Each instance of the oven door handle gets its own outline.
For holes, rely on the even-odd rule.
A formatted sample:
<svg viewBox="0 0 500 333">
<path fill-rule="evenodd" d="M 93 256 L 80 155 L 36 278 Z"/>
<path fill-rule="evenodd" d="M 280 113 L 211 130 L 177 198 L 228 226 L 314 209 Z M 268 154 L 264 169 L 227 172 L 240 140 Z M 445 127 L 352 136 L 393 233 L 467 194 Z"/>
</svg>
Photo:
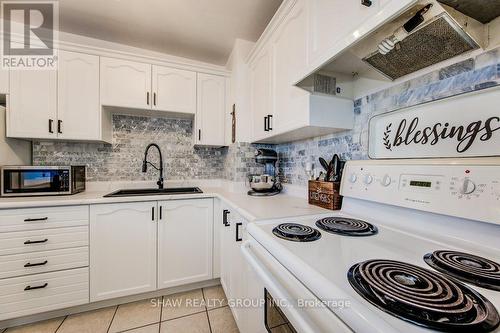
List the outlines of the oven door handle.
<svg viewBox="0 0 500 333">
<path fill-rule="evenodd" d="M 293 301 L 293 299 L 285 289 L 279 283 L 274 277 L 267 273 L 264 265 L 252 252 L 251 248 L 253 240 L 248 240 L 242 244 L 241 249 L 243 256 L 262 281 L 267 289 L 275 299 L 279 299 L 280 305 L 283 305 L 288 311 L 290 315 L 288 315 L 294 319 L 292 324 L 297 331 L 307 333 L 312 333 L 325 332 L 319 328 L 309 319 L 304 317 L 303 312 L 302 315 Z"/>
</svg>

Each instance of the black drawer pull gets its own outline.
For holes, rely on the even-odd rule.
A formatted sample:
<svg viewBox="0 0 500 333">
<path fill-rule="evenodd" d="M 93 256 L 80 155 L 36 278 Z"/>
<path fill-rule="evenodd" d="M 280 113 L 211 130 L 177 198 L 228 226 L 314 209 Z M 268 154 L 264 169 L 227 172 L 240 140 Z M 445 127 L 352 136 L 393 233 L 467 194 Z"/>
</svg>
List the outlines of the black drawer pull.
<svg viewBox="0 0 500 333">
<path fill-rule="evenodd" d="M 23 266 L 27 268 L 28 267 L 43 266 L 47 264 L 48 262 L 46 259 L 44 262 L 31 264 L 32 263 L 27 263 Z"/>
<path fill-rule="evenodd" d="M 236 223 L 236 242 L 238 242 L 242 241 L 242 238 L 240 238 L 239 233 L 239 227 L 242 226 L 242 223 Z"/>
<path fill-rule="evenodd" d="M 230 211 L 228 210 L 223 210 L 223 225 L 227 227 L 231 225 L 229 224 L 228 220 L 228 214 L 230 214 Z"/>
<path fill-rule="evenodd" d="M 34 241 L 28 240 L 24 242 L 25 245 L 34 244 L 46 243 L 49 240 L 47 239 L 43 239 L 45 240 Z"/>
<path fill-rule="evenodd" d="M 40 286 L 30 287 L 32 286 L 26 286 L 24 290 L 27 291 L 33 290 L 46 288 L 48 285 L 48 283 L 46 283 Z"/>
<path fill-rule="evenodd" d="M 43 221 L 47 221 L 48 219 L 48 217 L 44 217 L 42 218 L 30 218 L 24 219 L 24 222 L 28 222 Z"/>
</svg>

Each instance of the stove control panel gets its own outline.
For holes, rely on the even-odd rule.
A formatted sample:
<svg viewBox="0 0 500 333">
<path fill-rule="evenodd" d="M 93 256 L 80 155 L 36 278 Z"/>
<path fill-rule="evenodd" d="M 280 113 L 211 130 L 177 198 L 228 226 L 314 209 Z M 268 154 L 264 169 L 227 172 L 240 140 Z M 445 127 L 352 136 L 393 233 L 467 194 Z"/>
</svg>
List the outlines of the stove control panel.
<svg viewBox="0 0 500 333">
<path fill-rule="evenodd" d="M 383 161 L 355 161 L 347 163 L 344 173 L 347 176 L 341 187 L 341 193 L 345 196 L 438 213 L 448 215 L 500 224 L 500 165 L 487 164 L 481 165 L 461 165 L 462 161 L 445 164 L 419 162 L 414 164 L 403 164 L 399 162 Z"/>
</svg>

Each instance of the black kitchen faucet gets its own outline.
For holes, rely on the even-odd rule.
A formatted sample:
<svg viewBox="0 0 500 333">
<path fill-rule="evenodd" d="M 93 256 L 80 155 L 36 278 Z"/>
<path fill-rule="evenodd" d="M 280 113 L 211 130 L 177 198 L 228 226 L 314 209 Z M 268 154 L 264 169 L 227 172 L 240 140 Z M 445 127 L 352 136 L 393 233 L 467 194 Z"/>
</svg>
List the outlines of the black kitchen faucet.
<svg viewBox="0 0 500 333">
<path fill-rule="evenodd" d="M 160 175 L 159 179 L 157 182 L 159 189 L 163 189 L 164 188 L 163 169 L 163 162 L 162 155 L 160 147 L 156 144 L 154 143 L 150 143 L 146 148 L 143 162 L 142 167 L 142 172 L 147 172 L 147 168 L 148 164 L 152 166 L 155 169 L 159 171 Z M 148 152 L 151 147 L 153 147 L 157 148 L 159 155 L 159 168 L 147 160 L 147 158 Z"/>
</svg>

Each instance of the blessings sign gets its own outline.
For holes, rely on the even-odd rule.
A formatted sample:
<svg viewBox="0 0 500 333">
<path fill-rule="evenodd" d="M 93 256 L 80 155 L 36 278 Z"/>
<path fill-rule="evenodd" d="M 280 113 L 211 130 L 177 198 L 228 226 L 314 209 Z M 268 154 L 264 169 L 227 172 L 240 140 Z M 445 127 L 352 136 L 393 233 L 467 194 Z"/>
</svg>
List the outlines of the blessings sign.
<svg viewBox="0 0 500 333">
<path fill-rule="evenodd" d="M 500 156 L 500 88 L 491 88 L 483 91 L 466 94 L 376 116 L 370 120 L 369 138 L 369 156 L 374 159 L 397 158 L 427 158 L 450 157 L 473 157 Z"/>
</svg>

